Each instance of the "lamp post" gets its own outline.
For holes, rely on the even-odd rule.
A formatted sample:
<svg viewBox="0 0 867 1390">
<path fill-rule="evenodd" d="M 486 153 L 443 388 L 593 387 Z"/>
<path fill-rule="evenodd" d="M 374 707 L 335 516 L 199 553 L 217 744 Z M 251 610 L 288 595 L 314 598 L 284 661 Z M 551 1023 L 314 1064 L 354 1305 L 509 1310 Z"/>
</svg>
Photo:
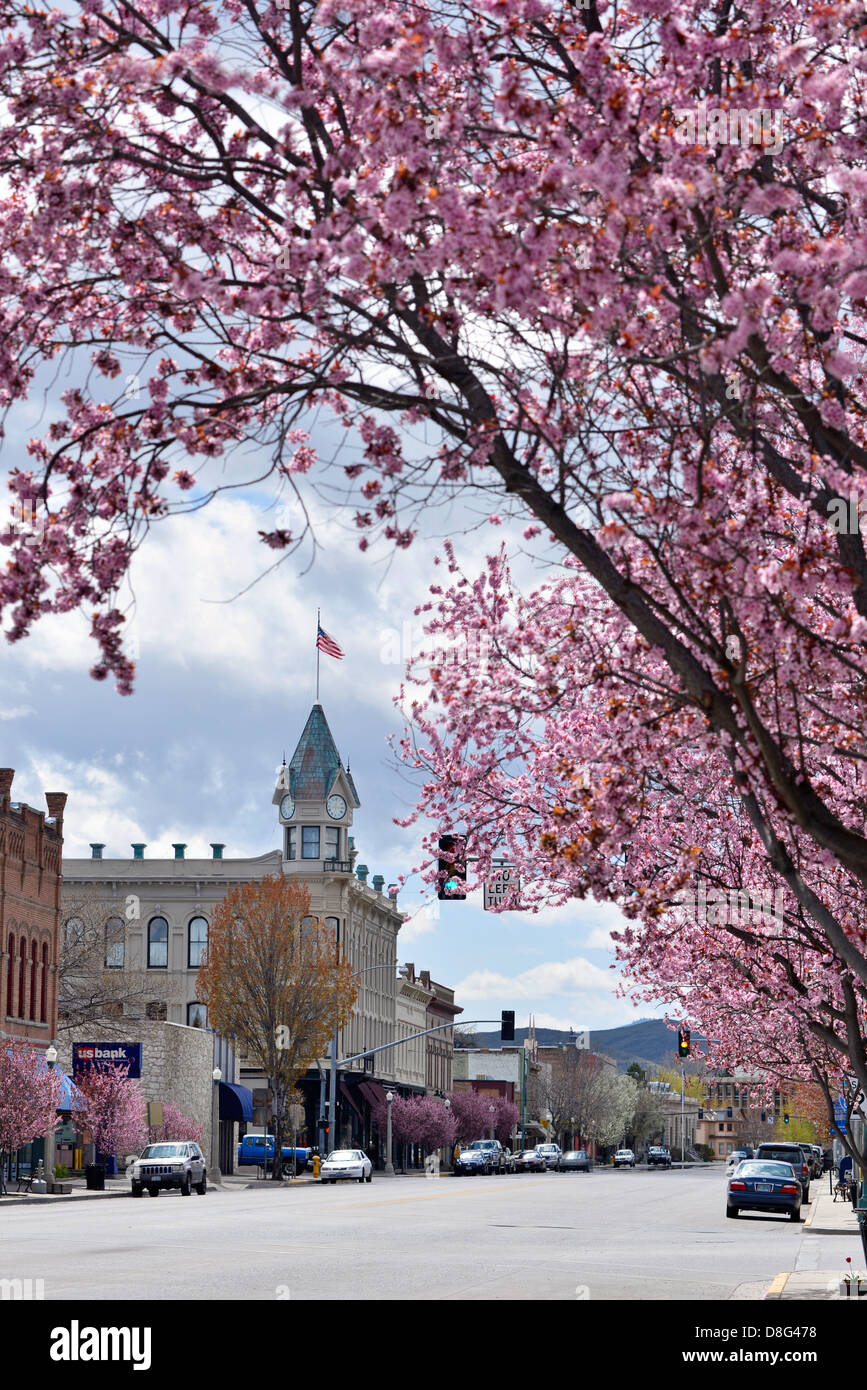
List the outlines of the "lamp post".
<svg viewBox="0 0 867 1390">
<path fill-rule="evenodd" d="M 394 1168 L 392 1160 L 392 1104 L 394 1097 L 393 1092 L 389 1090 L 386 1095 L 387 1109 L 387 1135 L 385 1173 L 389 1175 L 394 1175 Z"/>
<path fill-rule="evenodd" d="M 219 1086 L 223 1074 L 220 1067 L 215 1067 L 212 1072 L 211 1142 L 209 1182 L 219 1185 L 221 1180 L 221 1173 L 219 1163 Z"/>
<path fill-rule="evenodd" d="M 53 1184 L 55 1180 L 55 1142 L 56 1122 L 49 1129 L 44 1141 L 45 1158 L 44 1163 L 44 1172 L 47 1190 L 47 1184 Z M 45 1060 L 49 1070 L 53 1071 L 58 1055 L 56 1047 L 52 1041 L 46 1050 L 45 1055 Z"/>
<path fill-rule="evenodd" d="M 491 1127 L 491 1139 L 495 1139 L 494 1126 L 494 1117 L 496 1113 L 496 1108 L 492 1103 L 489 1107 L 489 1112 L 491 1116 L 490 1129 Z"/>
<path fill-rule="evenodd" d="M 447 1111 L 450 1111 L 451 1107 L 451 1103 L 447 1096 L 444 1100 L 444 1105 Z M 448 1147 L 449 1156 L 450 1162 L 450 1166 L 454 1167 L 453 1166 L 452 1153 L 452 1147 L 451 1142 Z"/>
</svg>

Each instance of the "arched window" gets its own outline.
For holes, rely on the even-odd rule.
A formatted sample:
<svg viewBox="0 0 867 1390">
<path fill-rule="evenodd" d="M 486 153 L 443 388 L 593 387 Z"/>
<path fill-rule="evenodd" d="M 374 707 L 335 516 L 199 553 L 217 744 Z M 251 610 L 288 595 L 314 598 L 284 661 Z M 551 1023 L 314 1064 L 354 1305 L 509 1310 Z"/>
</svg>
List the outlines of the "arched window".
<svg viewBox="0 0 867 1390">
<path fill-rule="evenodd" d="M 125 941 L 125 925 L 123 919 L 117 916 L 112 916 L 106 924 L 105 933 L 105 967 L 111 969 L 123 969 L 124 963 Z"/>
<path fill-rule="evenodd" d="M 197 1002 L 192 1002 L 187 1005 L 187 1022 L 188 1026 L 200 1028 L 207 1028 L 207 1008 L 203 1003 Z"/>
<path fill-rule="evenodd" d="M 19 975 L 18 998 L 18 1017 L 23 1018 L 26 1003 L 25 996 L 26 972 L 26 941 L 24 936 L 21 936 L 19 946 Z"/>
<path fill-rule="evenodd" d="M 208 938 L 208 920 L 202 916 L 195 916 L 190 920 L 188 928 L 188 969 L 199 969 Z"/>
<path fill-rule="evenodd" d="M 30 991 L 28 1016 L 32 1021 L 37 1021 L 37 1006 L 38 1002 L 37 987 L 38 955 L 38 947 L 36 942 L 34 941 L 31 946 Z"/>
<path fill-rule="evenodd" d="M 168 965 L 168 921 L 163 917 L 159 916 L 151 919 L 148 925 L 148 968 L 166 969 Z"/>
<path fill-rule="evenodd" d="M 10 934 L 8 938 L 7 992 L 6 1005 L 6 1014 L 10 1017 L 14 1017 L 14 978 L 15 956 L 15 940 L 14 935 Z"/>
<path fill-rule="evenodd" d="M 339 942 L 340 922 L 338 917 L 332 916 L 326 916 L 325 919 L 326 926 L 330 928 L 336 946 Z"/>
<path fill-rule="evenodd" d="M 44 1023 L 47 1022 L 47 1011 L 46 1002 L 47 998 L 48 958 L 48 945 L 43 943 L 42 952 L 42 972 L 40 998 L 40 1021 Z"/>
</svg>

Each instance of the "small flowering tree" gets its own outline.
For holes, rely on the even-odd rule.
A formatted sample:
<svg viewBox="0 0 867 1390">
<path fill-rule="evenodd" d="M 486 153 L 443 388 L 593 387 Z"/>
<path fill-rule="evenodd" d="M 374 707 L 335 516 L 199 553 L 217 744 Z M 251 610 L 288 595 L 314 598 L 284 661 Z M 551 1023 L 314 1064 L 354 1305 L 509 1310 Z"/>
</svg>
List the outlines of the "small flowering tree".
<svg viewBox="0 0 867 1390">
<path fill-rule="evenodd" d="M 98 1153 L 106 1155 L 138 1151 L 146 1137 L 145 1104 L 139 1085 L 127 1075 L 128 1067 L 117 1067 L 111 1064 L 93 1066 L 77 1084 L 84 1100 L 83 1123 L 90 1133 Z"/>
<path fill-rule="evenodd" d="M 456 1122 L 456 1136 L 467 1143 L 482 1137 L 491 1125 L 490 1105 L 492 1101 L 490 1096 L 471 1091 L 452 1091 L 450 1095 L 451 1109 Z"/>
<path fill-rule="evenodd" d="M 421 1146 L 425 1154 L 454 1143 L 457 1132 L 457 1122 L 452 1110 L 436 1097 L 428 1096 L 403 1097 L 395 1094 L 392 1104 L 392 1138 L 399 1143 L 413 1143 Z M 387 1130 L 387 1106 L 384 1101 L 373 1112 L 374 1127 L 383 1135 Z"/>
<path fill-rule="evenodd" d="M 504 1147 L 510 1146 L 512 1137 L 519 1115 L 518 1107 L 511 1101 L 503 1097 L 497 1097 L 493 1102 L 495 1106 L 494 1127 L 494 1135 Z"/>
<path fill-rule="evenodd" d="M 202 1143 L 203 1126 L 199 1125 L 190 1117 L 184 1114 L 180 1108 L 171 1103 L 163 1103 L 163 1122 L 161 1126 L 151 1127 L 150 1134 L 151 1143 L 172 1141 Z"/>
<path fill-rule="evenodd" d="M 61 1100 L 61 1080 L 59 1074 L 48 1068 L 41 1056 L 32 1050 L 9 1043 L 0 1048 L 0 1192 L 6 1192 L 3 1176 L 3 1161 L 7 1153 L 13 1153 L 20 1147 L 43 1135 L 54 1127 Z"/>
</svg>

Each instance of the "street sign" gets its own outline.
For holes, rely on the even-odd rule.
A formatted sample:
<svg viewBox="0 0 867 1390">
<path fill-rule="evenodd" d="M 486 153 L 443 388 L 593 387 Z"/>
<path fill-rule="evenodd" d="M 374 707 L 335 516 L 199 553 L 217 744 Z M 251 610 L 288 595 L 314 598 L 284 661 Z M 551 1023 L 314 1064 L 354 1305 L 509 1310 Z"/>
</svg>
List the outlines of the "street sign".
<svg viewBox="0 0 867 1390">
<path fill-rule="evenodd" d="M 576 1038 L 575 1043 L 576 1049 L 583 1050 L 589 1050 L 590 1044 L 590 1034 L 589 1030 L 585 1029 L 576 1031 Z"/>
<path fill-rule="evenodd" d="M 496 871 L 484 884 L 483 895 L 483 905 L 485 910 L 497 910 L 507 904 L 511 910 L 520 910 L 520 893 L 521 889 L 520 880 L 515 871 L 509 866 Z"/>
</svg>

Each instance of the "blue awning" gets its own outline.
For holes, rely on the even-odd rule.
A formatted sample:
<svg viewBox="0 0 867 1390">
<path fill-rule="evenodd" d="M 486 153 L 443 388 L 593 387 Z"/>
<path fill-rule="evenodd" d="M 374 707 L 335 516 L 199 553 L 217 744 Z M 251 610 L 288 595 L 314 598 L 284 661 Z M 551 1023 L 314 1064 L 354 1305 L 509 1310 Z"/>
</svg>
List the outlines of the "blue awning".
<svg viewBox="0 0 867 1390">
<path fill-rule="evenodd" d="M 224 1120 L 252 1123 L 253 1117 L 253 1098 L 252 1091 L 248 1088 L 240 1085 L 220 1081 L 219 1086 L 219 1119 Z"/>
</svg>

